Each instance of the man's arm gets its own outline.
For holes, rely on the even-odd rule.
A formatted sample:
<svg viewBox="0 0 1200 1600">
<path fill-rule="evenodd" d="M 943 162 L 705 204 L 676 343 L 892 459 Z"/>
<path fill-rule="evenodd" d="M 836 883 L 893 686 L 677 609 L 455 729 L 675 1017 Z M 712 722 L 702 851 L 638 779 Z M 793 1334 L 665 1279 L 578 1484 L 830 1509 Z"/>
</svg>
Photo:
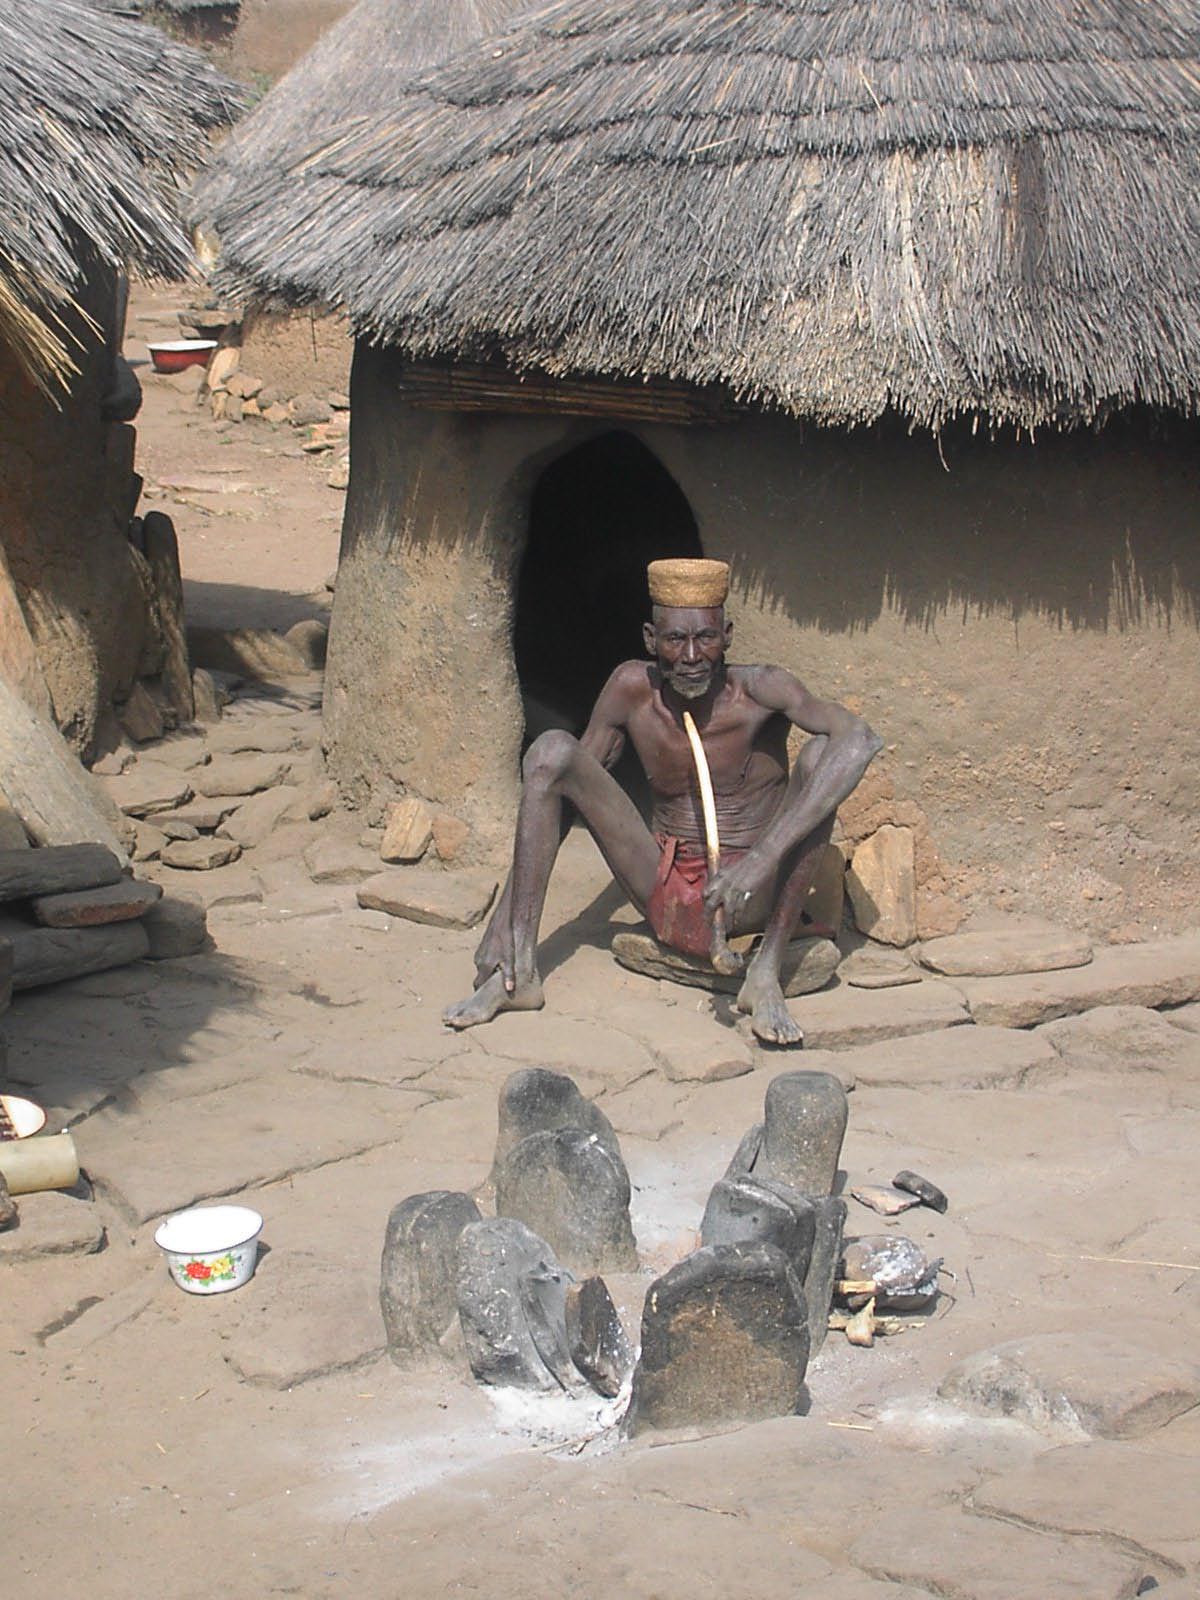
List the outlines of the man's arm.
<svg viewBox="0 0 1200 1600">
<path fill-rule="evenodd" d="M 644 684 L 646 670 L 640 663 L 626 662 L 615 668 L 598 697 L 580 741 L 582 748 L 607 768 L 611 768 L 619 758 L 625 746 L 627 721 L 640 683 Z"/>
<path fill-rule="evenodd" d="M 864 720 L 837 703 L 817 699 L 791 674 L 777 667 L 744 668 L 743 682 L 751 697 L 764 707 L 786 716 L 793 725 L 813 735 L 824 735 L 828 743 L 804 786 L 790 785 L 777 812 L 751 850 L 728 872 L 718 873 L 703 896 L 709 913 L 722 904 L 732 916 L 740 897 L 753 890 L 773 872 L 786 854 L 807 837 L 856 787 L 874 756 L 882 749 L 882 741 Z"/>
</svg>

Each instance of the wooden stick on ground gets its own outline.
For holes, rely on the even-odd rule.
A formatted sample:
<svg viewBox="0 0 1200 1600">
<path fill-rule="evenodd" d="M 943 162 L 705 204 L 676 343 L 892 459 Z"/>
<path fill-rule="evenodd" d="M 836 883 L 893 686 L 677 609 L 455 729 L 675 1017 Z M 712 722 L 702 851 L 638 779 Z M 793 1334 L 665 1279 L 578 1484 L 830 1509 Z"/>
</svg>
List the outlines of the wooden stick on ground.
<svg viewBox="0 0 1200 1600">
<path fill-rule="evenodd" d="M 685 709 L 682 713 L 683 726 L 691 748 L 700 791 L 710 879 L 718 872 L 720 864 L 720 847 L 714 795 L 707 760 L 699 734 L 691 714 Z M 719 906 L 714 914 L 710 959 L 715 970 L 725 976 L 734 976 L 742 970 L 743 964 L 741 957 L 729 949 L 726 938 L 724 908 Z"/>
</svg>

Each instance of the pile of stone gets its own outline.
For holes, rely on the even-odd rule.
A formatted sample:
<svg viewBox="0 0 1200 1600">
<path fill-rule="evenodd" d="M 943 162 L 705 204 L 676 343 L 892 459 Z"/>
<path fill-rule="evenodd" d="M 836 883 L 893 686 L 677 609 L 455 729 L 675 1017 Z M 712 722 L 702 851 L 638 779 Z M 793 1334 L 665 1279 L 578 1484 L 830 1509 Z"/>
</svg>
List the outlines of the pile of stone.
<svg viewBox="0 0 1200 1600">
<path fill-rule="evenodd" d="M 846 1092 L 837 1077 L 821 1072 L 786 1072 L 767 1089 L 763 1120 L 747 1133 L 707 1200 L 697 1248 L 646 1288 L 636 1357 L 603 1274 L 631 1274 L 639 1267 L 629 1214 L 630 1184 L 616 1134 L 605 1115 L 564 1075 L 534 1068 L 510 1076 L 500 1094 L 498 1137 L 490 1180 L 497 1216 L 486 1219 L 468 1194 L 437 1191 L 410 1196 L 391 1213 L 382 1256 L 381 1304 L 391 1359 L 403 1366 L 461 1343 L 478 1382 L 552 1393 L 595 1392 L 609 1400 L 629 1391 L 626 1432 L 794 1414 L 807 1407 L 807 1364 L 824 1340 L 835 1292 L 855 1292 L 873 1308 L 892 1291 L 894 1310 L 913 1309 L 935 1295 L 937 1266 L 896 1236 L 845 1243 L 846 1202 L 833 1195 L 847 1116 Z"/>
<path fill-rule="evenodd" d="M 0 850 L 0 964 L 7 975 L 3 987 L 21 990 L 74 978 L 142 959 L 164 959 L 193 953 L 203 947 L 207 937 L 203 908 L 185 899 L 165 897 L 160 886 L 127 876 L 120 858 L 102 845 L 86 844 Z"/>
<path fill-rule="evenodd" d="M 241 369 L 241 349 L 232 344 L 217 348 L 206 368 L 189 368 L 167 380 L 176 388 L 195 394 L 197 403 L 206 406 L 215 422 L 240 424 L 251 420 L 293 428 L 301 434 L 300 449 L 311 454 L 337 453 L 337 463 L 329 478 L 330 486 L 345 489 L 348 484 L 349 395 L 335 389 L 324 395 L 309 393 L 290 395 Z M 345 473 L 346 482 L 333 482 Z"/>
<path fill-rule="evenodd" d="M 235 862 L 244 850 L 260 844 L 275 827 L 286 820 L 314 820 L 332 810 L 336 794 L 325 776 L 320 749 L 314 747 L 319 729 L 318 694 L 293 688 L 269 695 L 259 690 L 260 716 L 229 721 L 220 717 L 220 701 L 238 680 L 223 672 L 206 672 L 217 707 L 217 722 L 179 730 L 174 736 L 139 747 L 123 744 L 94 766 L 113 802 L 131 823 L 134 835 L 132 851 L 134 861 L 156 860 L 181 871 L 207 871 Z"/>
</svg>

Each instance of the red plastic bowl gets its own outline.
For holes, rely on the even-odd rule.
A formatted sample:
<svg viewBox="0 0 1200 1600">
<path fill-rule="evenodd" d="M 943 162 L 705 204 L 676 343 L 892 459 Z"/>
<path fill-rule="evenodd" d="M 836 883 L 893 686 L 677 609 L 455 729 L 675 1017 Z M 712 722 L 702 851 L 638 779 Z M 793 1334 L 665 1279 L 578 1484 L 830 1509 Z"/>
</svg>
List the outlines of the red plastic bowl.
<svg viewBox="0 0 1200 1600">
<path fill-rule="evenodd" d="M 174 373 L 196 365 L 205 366 L 218 346 L 216 340 L 180 340 L 148 344 L 148 350 L 155 370 L 164 373 Z"/>
</svg>

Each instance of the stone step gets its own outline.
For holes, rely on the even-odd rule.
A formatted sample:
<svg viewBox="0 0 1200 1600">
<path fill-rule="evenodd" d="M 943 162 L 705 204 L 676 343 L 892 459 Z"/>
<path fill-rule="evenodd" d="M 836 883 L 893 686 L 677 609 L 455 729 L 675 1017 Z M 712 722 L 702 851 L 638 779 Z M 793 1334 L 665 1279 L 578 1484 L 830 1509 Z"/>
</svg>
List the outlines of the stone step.
<svg viewBox="0 0 1200 1600">
<path fill-rule="evenodd" d="M 1191 933 L 1138 944 L 1098 948 L 1090 965 L 1034 974 L 947 980 L 959 993 L 976 1022 L 1007 1027 L 1029 1027 L 1096 1007 L 1116 1004 L 1147 1007 L 1178 1006 L 1200 998 L 1200 933 Z"/>
</svg>

